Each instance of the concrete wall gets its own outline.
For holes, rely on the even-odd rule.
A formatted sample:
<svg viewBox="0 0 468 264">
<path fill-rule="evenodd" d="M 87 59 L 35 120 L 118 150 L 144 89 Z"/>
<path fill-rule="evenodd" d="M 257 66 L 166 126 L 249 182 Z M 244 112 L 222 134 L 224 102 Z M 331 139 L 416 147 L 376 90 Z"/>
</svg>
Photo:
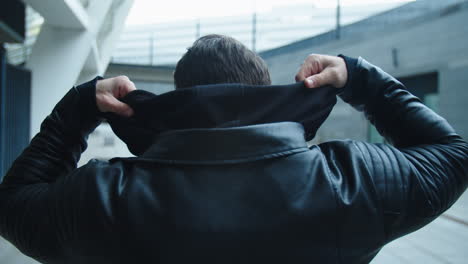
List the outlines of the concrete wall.
<svg viewBox="0 0 468 264">
<path fill-rule="evenodd" d="M 292 83 L 297 70 L 307 55 L 311 53 L 319 53 L 336 55 L 343 54 L 356 57 L 360 56 L 377 65 L 396 77 L 406 77 L 436 71 L 439 75 L 439 106 L 440 114 L 448 120 L 462 137 L 468 138 L 468 119 L 466 103 L 468 98 L 467 82 L 468 78 L 468 29 L 467 25 L 468 17 L 468 6 L 466 2 L 450 8 L 428 14 L 423 17 L 399 24 L 383 32 L 373 31 L 340 40 L 325 43 L 321 45 L 305 47 L 272 56 L 265 57 L 270 69 L 274 83 L 279 84 Z M 317 142 L 337 138 L 350 138 L 358 140 L 363 140 L 367 138 L 368 125 L 363 116 L 342 102 L 339 102 L 328 119 L 318 133 Z"/>
<path fill-rule="evenodd" d="M 141 81 L 138 80 L 134 81 L 136 87 L 141 90 L 145 90 L 159 95 L 160 94 L 168 92 L 174 90 L 174 84 L 170 83 L 163 83 L 153 82 Z"/>
<path fill-rule="evenodd" d="M 439 104 L 440 114 L 447 119 L 461 136 L 466 140 L 468 139 L 468 63 L 466 60 L 464 64 L 449 66 L 440 70 L 439 74 L 439 85 L 440 95 Z M 460 54 L 468 59 L 468 51 L 465 51 L 464 55 Z M 468 41 L 465 41 L 465 46 L 466 44 L 468 50 Z"/>
<path fill-rule="evenodd" d="M 175 66 L 158 66 L 136 65 L 126 64 L 110 63 L 105 73 L 106 78 L 122 75 L 128 76 L 135 84 L 138 89 L 146 90 L 158 94 L 164 93 L 174 89 L 173 73 L 175 69 Z"/>
</svg>

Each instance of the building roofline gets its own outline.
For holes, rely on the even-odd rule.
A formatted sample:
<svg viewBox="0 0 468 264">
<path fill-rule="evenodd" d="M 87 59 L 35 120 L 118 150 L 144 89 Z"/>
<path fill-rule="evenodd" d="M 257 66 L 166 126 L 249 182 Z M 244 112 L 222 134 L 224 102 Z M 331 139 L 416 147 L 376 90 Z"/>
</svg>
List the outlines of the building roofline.
<svg viewBox="0 0 468 264">
<path fill-rule="evenodd" d="M 408 23 L 412 25 L 426 22 L 435 18 L 443 17 L 462 10 L 468 9 L 468 1 L 450 4 L 444 7 L 437 8 L 420 15 L 418 15 L 403 21 L 395 21 L 392 23 L 384 23 L 382 20 L 380 25 L 376 25 L 370 21 L 389 15 L 401 13 L 405 9 L 414 8 L 425 3 L 423 1 L 416 1 L 388 10 L 367 18 L 345 26 L 341 27 L 342 35 L 341 40 L 377 31 L 390 26 L 394 29 L 396 25 L 404 26 L 407 27 Z M 264 59 L 307 48 L 313 46 L 317 46 L 326 44 L 336 40 L 336 30 L 330 30 L 330 31 L 291 43 L 286 45 L 261 52 L 258 53 Z M 356 29 L 362 27 L 358 32 L 352 32 L 353 29 Z"/>
<path fill-rule="evenodd" d="M 111 62 L 110 64 L 109 62 L 109 67 L 119 68 L 123 68 L 127 67 L 144 69 L 151 70 L 168 70 L 172 71 L 175 70 L 176 65 L 171 65 L 173 64 L 167 65 L 151 65 L 139 64 L 119 63 Z"/>
</svg>

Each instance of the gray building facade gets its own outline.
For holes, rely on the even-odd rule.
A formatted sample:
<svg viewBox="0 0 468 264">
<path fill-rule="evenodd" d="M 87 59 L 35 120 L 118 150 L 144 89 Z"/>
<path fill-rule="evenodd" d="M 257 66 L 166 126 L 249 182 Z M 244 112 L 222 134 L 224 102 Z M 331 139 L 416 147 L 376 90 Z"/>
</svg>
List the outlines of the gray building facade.
<svg viewBox="0 0 468 264">
<path fill-rule="evenodd" d="M 433 1 L 428 0 L 414 2 L 342 28 L 341 38 L 336 40 L 336 33 L 332 31 L 295 43 L 261 53 L 269 66 L 274 84 L 294 83 L 294 77 L 299 67 L 308 54 L 315 53 L 336 55 L 341 54 L 356 57 L 361 56 L 396 77 L 406 85 L 408 90 L 420 97 L 424 102 L 448 120 L 462 137 L 468 138 L 468 117 L 467 113 L 468 91 L 467 87 L 468 75 L 468 1 Z M 334 139 L 347 138 L 377 142 L 382 140 L 361 114 L 340 100 L 328 119 L 318 132 L 315 142 L 321 142 Z"/>
</svg>

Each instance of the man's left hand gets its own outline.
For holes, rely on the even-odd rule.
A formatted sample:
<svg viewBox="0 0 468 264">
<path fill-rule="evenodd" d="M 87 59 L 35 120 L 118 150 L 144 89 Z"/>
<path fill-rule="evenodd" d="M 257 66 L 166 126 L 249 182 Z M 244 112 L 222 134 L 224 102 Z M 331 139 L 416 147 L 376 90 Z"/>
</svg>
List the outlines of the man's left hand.
<svg viewBox="0 0 468 264">
<path fill-rule="evenodd" d="M 134 112 L 132 108 L 126 104 L 118 100 L 118 99 L 123 97 L 133 90 L 137 90 L 134 84 L 127 76 L 119 76 L 112 78 L 99 80 L 96 85 L 96 103 L 99 111 L 104 112 L 111 112 L 116 113 L 120 115 L 128 117 L 132 116 Z"/>
</svg>

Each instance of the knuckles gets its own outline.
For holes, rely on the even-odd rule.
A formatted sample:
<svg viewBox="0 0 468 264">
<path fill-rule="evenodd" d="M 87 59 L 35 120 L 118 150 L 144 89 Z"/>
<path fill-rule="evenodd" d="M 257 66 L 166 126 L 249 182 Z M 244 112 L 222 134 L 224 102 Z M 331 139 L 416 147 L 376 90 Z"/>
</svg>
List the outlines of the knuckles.
<svg viewBox="0 0 468 264">
<path fill-rule="evenodd" d="M 129 76 L 123 75 L 119 75 L 121 76 L 117 76 L 116 78 L 123 81 L 129 81 L 131 80 L 127 77 Z"/>
<path fill-rule="evenodd" d="M 134 88 L 134 83 L 126 76 L 124 75 L 119 76 L 115 77 L 115 86 L 118 88 L 122 88 L 126 90 L 132 90 L 133 86 Z"/>
<path fill-rule="evenodd" d="M 321 55 L 317 54 L 312 53 L 308 55 L 306 59 L 307 60 L 317 60 L 320 56 Z"/>
</svg>

